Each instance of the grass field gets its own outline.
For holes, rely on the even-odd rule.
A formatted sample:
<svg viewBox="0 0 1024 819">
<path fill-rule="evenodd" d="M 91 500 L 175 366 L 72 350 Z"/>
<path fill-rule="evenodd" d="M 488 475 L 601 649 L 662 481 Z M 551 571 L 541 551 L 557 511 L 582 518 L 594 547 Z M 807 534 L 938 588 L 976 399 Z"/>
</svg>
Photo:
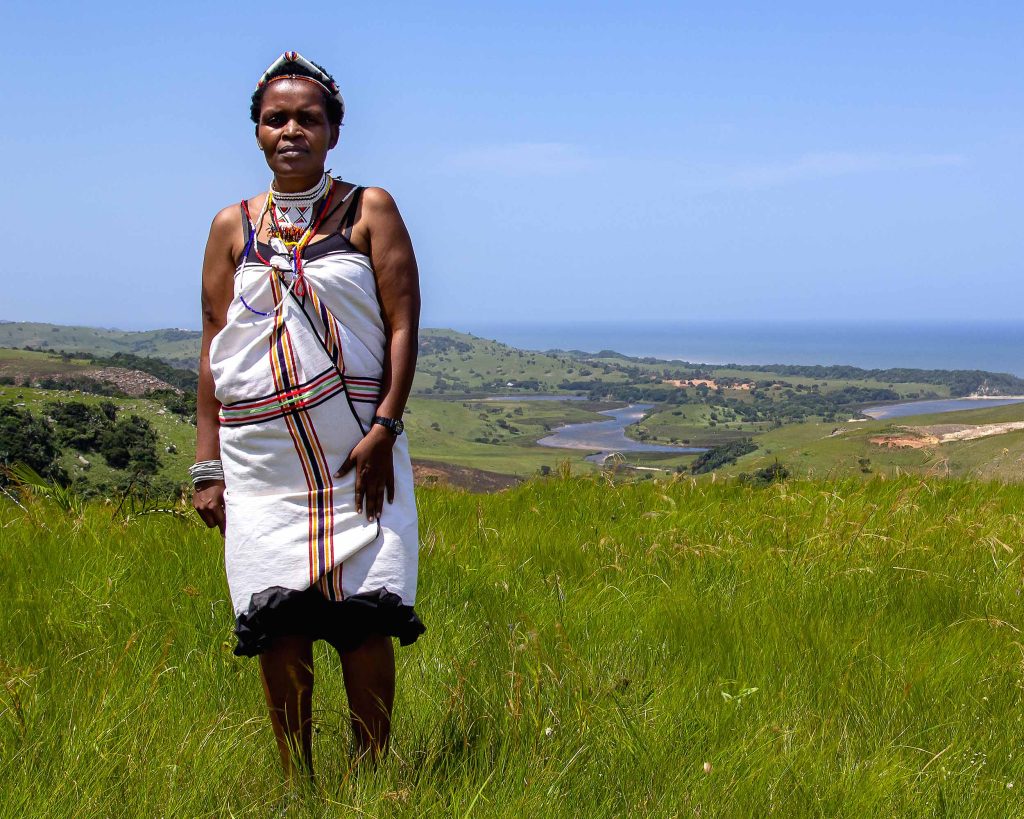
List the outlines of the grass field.
<svg viewBox="0 0 1024 819">
<path fill-rule="evenodd" d="M 435 385 L 437 375 L 446 380 L 450 386 L 448 391 L 506 391 L 507 385 L 524 381 L 535 382 L 534 391 L 559 392 L 561 382 L 597 379 L 610 383 L 625 384 L 629 378 L 614 364 L 588 364 L 567 353 L 552 354 L 521 350 L 502 343 L 447 329 L 423 329 L 420 334 L 421 348 L 417 363 L 417 389 Z"/>
<path fill-rule="evenodd" d="M 757 489 L 727 481 L 612 484 L 595 477 L 536 480 L 499 495 L 477 496 L 442 488 L 420 490 L 422 554 L 419 612 L 430 629 L 416 646 L 401 650 L 393 755 L 378 771 L 351 769 L 338 662 L 320 646 L 316 698 L 318 790 L 301 794 L 287 816 L 945 816 L 1004 817 L 1024 814 L 1020 742 L 1024 701 L 1021 604 L 1024 486 L 954 480 L 798 481 Z M 234 657 L 219 537 L 188 520 L 161 513 L 122 519 L 98 502 L 76 517 L 39 500 L 0 503 L 5 603 L 0 658 L 0 816 L 268 816 L 280 796 L 278 771 L 254 662 Z"/>
</svg>

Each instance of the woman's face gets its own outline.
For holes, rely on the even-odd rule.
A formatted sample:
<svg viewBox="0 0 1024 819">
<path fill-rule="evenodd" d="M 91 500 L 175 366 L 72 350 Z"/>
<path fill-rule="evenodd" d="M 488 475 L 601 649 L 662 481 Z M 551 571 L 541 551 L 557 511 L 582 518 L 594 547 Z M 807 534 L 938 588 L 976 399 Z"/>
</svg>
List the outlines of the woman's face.
<svg viewBox="0 0 1024 819">
<path fill-rule="evenodd" d="M 291 79 L 281 79 L 270 84 L 263 95 L 259 122 L 256 131 L 257 139 L 276 178 L 314 179 L 322 174 L 328 152 L 338 141 L 338 127 L 328 122 L 324 93 L 318 86 L 306 81 Z"/>
</svg>

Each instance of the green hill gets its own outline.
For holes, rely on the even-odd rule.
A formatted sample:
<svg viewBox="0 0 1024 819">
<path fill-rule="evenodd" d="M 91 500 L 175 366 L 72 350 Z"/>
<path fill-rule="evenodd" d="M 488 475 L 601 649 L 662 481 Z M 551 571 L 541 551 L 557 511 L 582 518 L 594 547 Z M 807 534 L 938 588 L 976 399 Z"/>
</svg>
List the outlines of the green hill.
<svg viewBox="0 0 1024 819">
<path fill-rule="evenodd" d="M 548 353 L 520 350 L 503 343 L 445 329 L 421 330 L 416 389 L 423 394 L 452 393 L 554 393 L 579 391 L 580 388 L 566 388 L 565 383 L 584 381 L 592 387 L 597 384 L 626 385 L 630 375 L 612 365 L 587 364 L 577 356 L 567 353 Z"/>
<path fill-rule="evenodd" d="M 178 367 L 195 368 L 198 357 L 201 332 L 182 329 L 164 329 L 148 331 L 134 331 L 28 322 L 0 322 L 0 347 L 22 348 L 27 347 L 45 350 L 92 353 L 102 355 L 125 353 L 158 358 Z"/>
</svg>

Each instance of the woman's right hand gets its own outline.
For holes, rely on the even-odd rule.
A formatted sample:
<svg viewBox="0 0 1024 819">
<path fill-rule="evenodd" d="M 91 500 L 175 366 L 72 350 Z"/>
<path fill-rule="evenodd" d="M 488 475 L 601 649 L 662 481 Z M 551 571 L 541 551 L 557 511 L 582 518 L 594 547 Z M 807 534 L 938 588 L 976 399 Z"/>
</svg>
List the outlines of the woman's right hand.
<svg viewBox="0 0 1024 819">
<path fill-rule="evenodd" d="M 222 535 L 225 533 L 226 521 L 224 501 L 225 481 L 206 481 L 200 483 L 193 492 L 193 505 L 203 521 L 209 528 L 218 527 Z"/>
<path fill-rule="evenodd" d="M 215 395 L 215 385 L 210 365 L 210 344 L 226 324 L 228 307 L 232 299 L 235 266 L 243 248 L 243 237 L 239 227 L 239 207 L 233 206 L 222 210 L 213 220 L 204 258 L 201 296 L 203 323 L 203 332 L 199 363 L 196 416 L 196 462 L 220 460 L 219 429 L 219 413 L 221 406 Z M 226 526 L 224 499 L 225 485 L 223 480 L 200 481 L 193 494 L 193 505 L 204 523 L 210 528 L 217 527 L 224 535 Z"/>
</svg>

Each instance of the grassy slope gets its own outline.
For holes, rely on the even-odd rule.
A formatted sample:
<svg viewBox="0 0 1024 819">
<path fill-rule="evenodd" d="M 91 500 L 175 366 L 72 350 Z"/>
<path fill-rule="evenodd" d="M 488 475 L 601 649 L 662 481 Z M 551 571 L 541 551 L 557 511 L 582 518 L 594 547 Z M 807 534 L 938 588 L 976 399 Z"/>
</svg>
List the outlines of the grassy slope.
<svg viewBox="0 0 1024 819">
<path fill-rule="evenodd" d="M 195 427 L 175 415 L 165 411 L 159 401 L 130 398 L 109 398 L 69 391 L 0 386 L 0 403 L 10 402 L 21 405 L 35 413 L 45 415 L 45 404 L 58 401 L 76 401 L 94 405 L 106 401 L 112 401 L 122 414 L 137 414 L 149 420 L 158 436 L 158 452 L 161 462 L 160 475 L 181 482 L 187 482 L 187 468 L 194 462 L 195 444 Z M 102 456 L 97 453 L 79 453 L 70 449 L 65 451 L 61 461 L 70 477 L 85 476 L 95 482 L 110 482 L 125 474 L 107 467 Z M 78 460 L 80 454 L 91 463 L 87 470 Z M 178 451 L 173 454 L 165 452 L 167 445 L 173 445 Z"/>
<path fill-rule="evenodd" d="M 16 349 L 0 348 L 0 374 L 17 378 L 29 375 L 36 377 L 80 374 L 93 366 L 86 358 L 67 360 L 47 353 Z M 0 330 L 5 326 L 0 323 Z"/>
<path fill-rule="evenodd" d="M 629 428 L 627 434 L 633 438 L 640 438 L 640 429 L 650 434 L 647 440 L 668 444 L 676 444 L 686 441 L 693 446 L 715 446 L 740 438 L 752 436 L 771 429 L 768 422 L 744 422 L 729 409 L 701 404 L 686 404 L 655 409 L 639 424 Z M 728 390 L 726 395 L 735 396 L 739 391 Z M 712 412 L 718 417 L 712 427 Z"/>
<path fill-rule="evenodd" d="M 421 341 L 445 337 L 470 348 L 466 350 L 450 350 L 431 352 L 429 345 L 417 360 L 417 374 L 428 385 L 427 378 L 440 375 L 463 384 L 467 391 L 481 390 L 486 385 L 496 381 L 502 384 L 525 380 L 539 382 L 541 392 L 557 393 L 561 391 L 558 385 L 566 380 L 573 381 L 599 378 L 609 383 L 622 384 L 628 381 L 625 375 L 611 367 L 587 366 L 565 353 L 553 354 L 520 350 L 502 343 L 450 330 L 429 329 L 421 331 Z"/>
<path fill-rule="evenodd" d="M 893 475 L 899 470 L 923 474 L 951 475 L 989 479 L 1024 480 L 1024 430 L 968 441 L 947 443 L 924 449 L 889 449 L 870 443 L 869 438 L 880 435 L 898 433 L 900 427 L 933 424 L 982 424 L 1024 420 L 1024 405 L 1016 405 L 916 416 L 851 424 L 822 423 L 813 421 L 785 426 L 756 438 L 759 450 L 738 460 L 737 464 L 719 471 L 723 476 L 764 467 L 777 459 L 797 475 L 838 476 L 862 473 L 859 458 L 869 458 L 871 471 Z M 832 436 L 833 430 L 840 430 L 840 434 Z"/>
<path fill-rule="evenodd" d="M 195 368 L 198 357 L 200 333 L 188 330 L 166 329 L 138 332 L 89 327 L 69 326 L 27 322 L 2 322 L 0 326 L 0 347 L 32 347 L 73 352 L 86 352 L 107 355 L 119 352 L 156 357 L 180 367 Z"/>
<path fill-rule="evenodd" d="M 861 380 L 839 379 L 818 379 L 809 377 L 726 368 L 714 368 L 717 376 L 747 379 L 752 381 L 771 380 L 785 381 L 795 386 L 801 384 L 808 387 L 816 384 L 824 391 L 833 391 L 849 386 L 859 386 L 871 389 L 880 389 L 889 388 L 897 391 L 900 395 L 933 393 L 940 397 L 949 397 L 949 386 L 912 382 L 886 382 L 870 379 Z"/>
<path fill-rule="evenodd" d="M 640 484 L 612 487 L 597 479 L 537 481 L 500 495 L 480 497 L 442 489 L 420 491 L 423 568 L 417 609 L 430 629 L 416 646 L 400 651 L 394 755 L 384 768 L 351 776 L 339 664 L 321 644 L 317 650 L 316 747 L 322 792 L 301 798 L 288 816 L 797 816 L 1015 816 L 1024 813 L 1019 745 L 1024 710 L 1019 613 L 1022 486 L 912 479 L 790 484 L 757 490 L 730 485 Z M 0 503 L 5 555 L 0 572 L 7 602 L 0 652 L 0 802 L 3 816 L 183 815 L 267 816 L 278 793 L 277 766 L 254 661 L 234 658 L 218 536 L 196 525 L 160 515 L 112 522 L 110 509 L 93 505 L 79 522 L 36 502 L 23 510 Z"/>
<path fill-rule="evenodd" d="M 740 423 L 740 418 L 727 408 L 704 405 L 660 405 L 644 420 L 644 426 L 651 434 L 651 439 L 669 443 L 672 438 L 696 440 L 700 438 L 712 445 L 739 437 L 737 430 L 745 436 L 755 435 L 771 429 L 768 423 Z M 785 377 L 785 381 L 794 385 L 798 383 L 818 387 L 819 394 L 826 395 L 850 387 L 873 389 L 891 388 L 903 399 L 913 399 L 930 390 L 941 397 L 949 397 L 949 387 L 910 383 L 887 384 L 875 381 L 831 380 L 831 381 Z M 748 391 L 736 389 L 725 389 L 722 396 L 749 404 L 752 400 Z M 784 389 L 773 389 L 763 392 L 775 403 L 787 401 Z M 716 428 L 710 425 L 712 411 L 719 416 Z M 688 391 L 693 395 L 693 388 Z"/>
<path fill-rule="evenodd" d="M 590 471 L 596 467 L 583 460 L 588 451 L 555 449 L 537 446 L 534 442 L 560 424 L 607 419 L 588 408 L 593 405 L 580 406 L 575 402 L 484 402 L 413 398 L 409 403 L 406 419 L 413 458 L 446 462 L 523 477 L 536 474 L 541 466 L 555 467 L 562 460 L 570 460 L 577 471 Z M 500 419 L 517 431 L 512 432 L 498 425 Z M 487 438 L 487 443 L 478 442 L 475 438 Z M 432 429 L 436 423 L 441 429 Z"/>
</svg>

